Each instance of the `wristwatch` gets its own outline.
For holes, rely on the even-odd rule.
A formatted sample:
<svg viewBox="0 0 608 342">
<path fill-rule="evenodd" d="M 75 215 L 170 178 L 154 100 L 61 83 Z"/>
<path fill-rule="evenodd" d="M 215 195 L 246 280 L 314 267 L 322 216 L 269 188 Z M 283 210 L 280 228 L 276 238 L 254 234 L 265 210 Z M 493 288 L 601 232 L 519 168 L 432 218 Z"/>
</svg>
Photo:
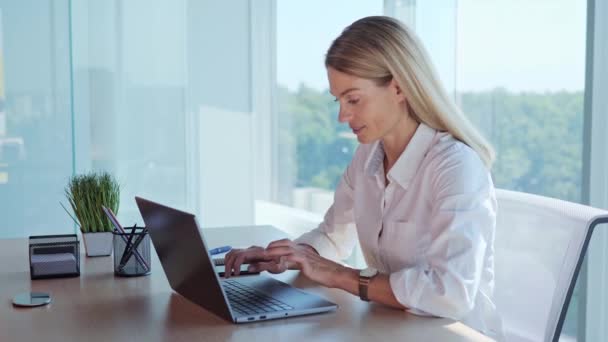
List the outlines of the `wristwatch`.
<svg viewBox="0 0 608 342">
<path fill-rule="evenodd" d="M 378 270 L 374 268 L 368 267 L 368 268 L 361 270 L 359 274 L 359 295 L 361 299 L 365 301 L 369 301 L 368 294 L 368 287 L 371 280 L 378 274 Z"/>
</svg>

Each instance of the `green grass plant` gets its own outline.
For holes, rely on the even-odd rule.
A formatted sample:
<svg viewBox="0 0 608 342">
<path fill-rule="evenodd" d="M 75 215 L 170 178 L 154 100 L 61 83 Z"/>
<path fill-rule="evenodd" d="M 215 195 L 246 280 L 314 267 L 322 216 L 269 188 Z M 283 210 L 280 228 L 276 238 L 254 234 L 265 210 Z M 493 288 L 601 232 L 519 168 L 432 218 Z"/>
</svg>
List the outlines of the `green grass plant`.
<svg viewBox="0 0 608 342">
<path fill-rule="evenodd" d="M 77 175 L 70 178 L 69 182 L 65 189 L 65 194 L 70 204 L 79 226 L 82 233 L 109 232 L 113 231 L 113 226 L 102 210 L 102 206 L 109 208 L 116 214 L 118 213 L 120 199 L 120 186 L 114 177 L 109 172 L 91 172 L 87 174 Z"/>
</svg>

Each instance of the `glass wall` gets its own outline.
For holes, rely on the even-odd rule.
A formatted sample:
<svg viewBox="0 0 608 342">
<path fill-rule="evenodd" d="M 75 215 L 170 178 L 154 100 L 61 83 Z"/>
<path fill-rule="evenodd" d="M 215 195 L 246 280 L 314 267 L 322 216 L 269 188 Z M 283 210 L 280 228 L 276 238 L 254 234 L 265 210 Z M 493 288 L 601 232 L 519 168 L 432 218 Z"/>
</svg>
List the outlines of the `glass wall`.
<svg viewBox="0 0 608 342">
<path fill-rule="evenodd" d="M 0 225 L 0 237 L 15 237 L 48 233 L 73 232 L 73 226 L 59 204 L 65 184 L 73 169 L 72 146 L 70 59 L 68 1 L 41 2 L 33 0 L 16 1 L 2 0 L 0 4 Z"/>
<path fill-rule="evenodd" d="M 186 196 L 187 185 L 186 156 L 189 148 L 198 151 L 197 146 L 187 145 L 186 76 L 186 1 L 129 1 L 89 2 L 79 1 L 74 3 L 74 25 L 75 117 L 76 130 L 81 133 L 79 142 L 87 143 L 81 158 L 76 160 L 79 170 L 96 169 L 107 170 L 115 174 L 122 186 L 120 217 L 129 225 L 141 221 L 133 203 L 133 195 L 155 198 L 178 207 L 188 207 Z"/>
<path fill-rule="evenodd" d="M 246 146 L 250 146 L 251 138 L 249 1 L 242 0 L 226 4 L 207 1 L 140 0 L 136 1 L 91 2 L 74 1 L 74 33 L 75 98 L 78 103 L 75 115 L 77 132 L 90 132 L 89 136 L 83 134 L 82 139 L 89 142 L 89 150 L 77 164 L 79 168 L 106 169 L 116 174 L 122 185 L 120 218 L 129 223 L 142 222 L 132 197 L 138 195 L 199 214 L 199 221 L 203 226 L 249 224 L 253 222 L 253 186 L 250 177 L 253 167 L 253 158 Z M 226 16 L 231 16 L 233 20 L 222 20 Z"/>
<path fill-rule="evenodd" d="M 75 227 L 59 204 L 66 203 L 64 189 L 71 175 L 92 170 L 107 170 L 116 176 L 121 185 L 121 204 L 118 216 L 125 225 L 143 224 L 132 197 L 138 195 L 196 213 L 202 226 L 221 226 L 252 224 L 254 220 L 252 134 L 250 41 L 250 1 L 244 0 L 234 1 L 226 4 L 209 1 L 170 0 L 136 1 L 0 1 L 0 199 L 1 237 L 21 237 L 30 235 L 74 232 Z"/>
</svg>

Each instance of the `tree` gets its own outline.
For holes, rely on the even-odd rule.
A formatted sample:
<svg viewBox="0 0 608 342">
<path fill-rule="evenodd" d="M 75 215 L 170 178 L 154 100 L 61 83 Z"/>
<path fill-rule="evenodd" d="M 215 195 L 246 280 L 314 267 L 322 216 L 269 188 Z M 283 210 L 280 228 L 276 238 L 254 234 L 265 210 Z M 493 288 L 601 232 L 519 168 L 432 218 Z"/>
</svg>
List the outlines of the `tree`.
<svg viewBox="0 0 608 342">
<path fill-rule="evenodd" d="M 527 192 L 573 201 L 580 201 L 582 158 L 583 92 L 523 93 L 512 93 L 504 89 L 482 92 L 469 92 L 459 95 L 463 111 L 489 139 L 497 150 L 497 160 L 491 172 L 497 187 Z M 284 142 L 293 144 L 295 179 L 293 186 L 300 187 L 313 186 L 333 190 L 351 159 L 358 144 L 347 126 L 337 122 L 338 105 L 328 91 L 320 91 L 301 85 L 297 91 L 290 91 L 283 87 L 279 87 L 279 112 L 282 119 L 290 123 L 282 126 L 281 136 Z"/>
</svg>

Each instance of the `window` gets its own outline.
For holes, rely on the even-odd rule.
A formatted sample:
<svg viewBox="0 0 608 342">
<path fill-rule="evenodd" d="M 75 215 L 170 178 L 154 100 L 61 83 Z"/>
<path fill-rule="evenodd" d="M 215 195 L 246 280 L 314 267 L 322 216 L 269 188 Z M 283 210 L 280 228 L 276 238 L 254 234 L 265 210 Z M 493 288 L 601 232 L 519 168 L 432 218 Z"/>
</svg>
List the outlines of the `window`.
<svg viewBox="0 0 608 342">
<path fill-rule="evenodd" d="M 330 93 L 324 63 L 325 54 L 331 43 L 347 25 L 362 17 L 372 15 L 381 15 L 383 11 L 383 1 L 331 1 L 310 1 L 303 3 L 282 0 L 277 2 L 277 101 L 279 124 L 279 175 L 281 181 L 278 199 L 283 204 L 315 213 L 321 217 L 333 201 L 333 191 L 350 160 L 358 143 L 346 125 L 340 124 L 337 120 L 338 107 Z M 310 26 L 310 20 L 315 17 L 315 24 Z"/>
<path fill-rule="evenodd" d="M 457 19 L 457 38 L 456 91 L 461 107 L 492 142 L 497 152 L 497 159 L 492 173 L 497 187 L 549 196 L 580 203 L 582 191 L 583 133 L 585 77 L 586 4 L 578 1 L 493 2 L 469 0 L 458 2 Z M 579 291 L 577 287 L 562 334 L 577 337 Z M 539 26 L 539 17 L 544 18 Z"/>
<path fill-rule="evenodd" d="M 514 3 L 510 0 L 500 3 L 469 0 L 459 1 L 457 37 L 458 54 L 457 91 L 462 108 L 491 140 L 497 151 L 497 161 L 492 173 L 497 187 L 538 194 L 577 202 L 581 201 L 584 81 L 585 75 L 586 7 L 583 1 L 542 1 Z M 539 17 L 544 18 L 539 26 Z"/>
<path fill-rule="evenodd" d="M 583 133 L 585 76 L 586 4 L 572 0 L 526 2 L 466 0 L 452 1 L 413 1 L 395 0 L 365 8 L 361 4 L 329 8 L 327 4 L 308 3 L 304 6 L 285 1 L 277 2 L 277 83 L 280 142 L 280 195 L 275 199 L 286 205 L 316 213 L 321 216 L 333 200 L 332 192 L 358 143 L 349 137 L 346 127 L 336 122 L 337 107 L 328 93 L 322 60 L 324 53 L 341 29 L 360 17 L 382 13 L 397 17 L 415 29 L 427 48 L 445 86 L 466 114 L 497 149 L 497 159 L 492 172 L 496 187 L 582 202 Z M 577 289 L 564 330 L 565 335 L 577 336 Z M 304 23 L 311 17 L 307 11 L 330 14 L 331 23 L 325 24 L 326 16 L 316 16 L 315 26 Z M 344 8 L 361 10 L 345 17 Z"/>
<path fill-rule="evenodd" d="M 69 219 L 58 204 L 67 180 L 72 172 L 72 144 L 70 94 L 70 62 L 68 15 L 68 1 L 53 1 L 43 5 L 33 0 L 19 1 L 0 1 L 0 216 L 2 220 L 2 237 L 15 237 L 48 233 L 71 232 L 72 228 Z"/>
</svg>

